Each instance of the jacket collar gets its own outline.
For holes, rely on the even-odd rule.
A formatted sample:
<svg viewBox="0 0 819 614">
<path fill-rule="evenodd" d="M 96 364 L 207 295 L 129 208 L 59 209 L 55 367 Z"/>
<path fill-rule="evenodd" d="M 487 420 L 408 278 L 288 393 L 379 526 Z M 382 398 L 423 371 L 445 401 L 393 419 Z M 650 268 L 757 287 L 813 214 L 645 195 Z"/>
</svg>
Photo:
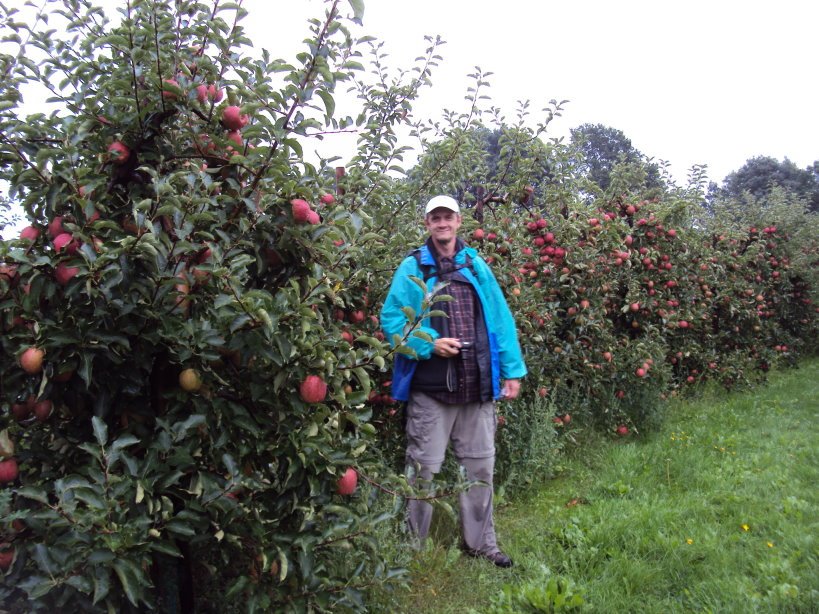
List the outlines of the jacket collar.
<svg viewBox="0 0 819 614">
<path fill-rule="evenodd" d="M 465 263 L 467 254 L 472 258 L 477 257 L 477 252 L 473 247 L 468 247 L 460 237 L 456 237 L 456 243 L 454 261 L 457 265 Z M 429 238 L 421 248 L 421 259 L 420 264 L 427 265 L 437 266 L 437 262 L 438 255 L 431 238 Z"/>
</svg>

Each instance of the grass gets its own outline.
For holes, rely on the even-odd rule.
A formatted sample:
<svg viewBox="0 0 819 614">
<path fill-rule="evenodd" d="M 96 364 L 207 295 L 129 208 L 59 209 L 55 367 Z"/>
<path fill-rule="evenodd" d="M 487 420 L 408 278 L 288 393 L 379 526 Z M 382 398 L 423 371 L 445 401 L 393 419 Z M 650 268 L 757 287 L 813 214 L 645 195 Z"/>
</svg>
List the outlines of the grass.
<svg viewBox="0 0 819 614">
<path fill-rule="evenodd" d="M 801 368 L 773 374 L 769 386 L 741 394 L 704 393 L 698 400 L 675 401 L 661 430 L 641 438 L 597 439 L 581 446 L 566 460 L 561 477 L 542 484 L 495 513 L 500 543 L 516 562 L 511 570 L 500 570 L 487 563 L 461 557 L 456 548 L 457 528 L 443 532 L 450 536 L 413 557 L 411 590 L 396 596 L 388 611 L 444 614 L 564 611 L 553 607 L 555 586 L 546 587 L 551 579 L 561 579 L 565 593 L 581 595 L 585 605 L 572 611 L 608 613 L 812 613 L 819 612 L 819 488 L 819 437 L 816 426 L 819 415 L 819 359 L 802 362 Z"/>
</svg>

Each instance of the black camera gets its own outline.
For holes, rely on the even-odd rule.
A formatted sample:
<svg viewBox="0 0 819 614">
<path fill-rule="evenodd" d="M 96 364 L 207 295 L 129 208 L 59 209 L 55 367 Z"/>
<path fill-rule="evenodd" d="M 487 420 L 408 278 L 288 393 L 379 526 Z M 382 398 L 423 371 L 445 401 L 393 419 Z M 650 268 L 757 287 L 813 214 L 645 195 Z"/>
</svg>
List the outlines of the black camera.
<svg viewBox="0 0 819 614">
<path fill-rule="evenodd" d="M 472 349 L 473 349 L 474 345 L 474 342 L 470 341 L 462 341 L 459 349 L 461 353 L 462 352 Z"/>
</svg>

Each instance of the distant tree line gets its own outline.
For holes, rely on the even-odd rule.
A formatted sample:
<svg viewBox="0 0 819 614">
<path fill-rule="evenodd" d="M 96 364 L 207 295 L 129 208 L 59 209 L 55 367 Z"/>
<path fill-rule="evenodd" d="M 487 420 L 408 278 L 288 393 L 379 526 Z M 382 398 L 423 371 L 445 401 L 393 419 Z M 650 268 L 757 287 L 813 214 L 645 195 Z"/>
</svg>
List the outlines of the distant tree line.
<svg viewBox="0 0 819 614">
<path fill-rule="evenodd" d="M 616 173 L 627 167 L 639 167 L 642 171 L 643 189 L 647 191 L 665 189 L 662 167 L 651 158 L 638 150 L 621 130 L 600 124 L 585 123 L 571 130 L 570 143 L 576 154 L 574 161 L 577 169 L 586 180 L 591 189 L 604 193 L 610 190 Z M 813 212 L 819 212 L 819 159 L 803 170 L 787 158 L 781 161 L 769 156 L 758 156 L 748 160 L 741 168 L 727 175 L 720 184 L 710 182 L 705 204 L 711 211 L 722 202 L 752 198 L 763 206 L 767 203 L 773 189 L 779 187 L 804 200 L 808 209 Z M 502 129 L 477 128 L 478 139 L 489 154 L 488 165 L 488 176 L 495 176 L 501 164 L 500 160 Z M 532 177 L 534 182 L 550 179 L 550 169 L 543 165 L 538 176 Z"/>
</svg>

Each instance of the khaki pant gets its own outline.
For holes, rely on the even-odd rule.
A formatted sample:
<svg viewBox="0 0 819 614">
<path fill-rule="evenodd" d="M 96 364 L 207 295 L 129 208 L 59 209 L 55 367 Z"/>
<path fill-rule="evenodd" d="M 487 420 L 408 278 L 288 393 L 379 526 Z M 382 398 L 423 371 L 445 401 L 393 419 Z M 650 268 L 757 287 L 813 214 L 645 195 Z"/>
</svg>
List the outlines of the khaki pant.
<svg viewBox="0 0 819 614">
<path fill-rule="evenodd" d="M 454 405 L 444 404 L 421 392 L 412 392 L 408 403 L 406 432 L 408 441 L 406 454 L 407 472 L 411 483 L 429 483 L 435 473 L 440 471 L 449 442 L 460 465 L 465 468 L 467 480 L 485 482 L 489 486 L 475 486 L 460 494 L 460 513 L 465 547 L 480 553 L 487 554 L 498 551 L 493 520 L 493 503 L 494 441 L 496 422 L 494 401 Z M 409 500 L 409 529 L 420 542 L 428 536 L 432 514 L 432 505 L 427 501 Z M 420 497 L 428 491 L 419 491 Z"/>
</svg>

